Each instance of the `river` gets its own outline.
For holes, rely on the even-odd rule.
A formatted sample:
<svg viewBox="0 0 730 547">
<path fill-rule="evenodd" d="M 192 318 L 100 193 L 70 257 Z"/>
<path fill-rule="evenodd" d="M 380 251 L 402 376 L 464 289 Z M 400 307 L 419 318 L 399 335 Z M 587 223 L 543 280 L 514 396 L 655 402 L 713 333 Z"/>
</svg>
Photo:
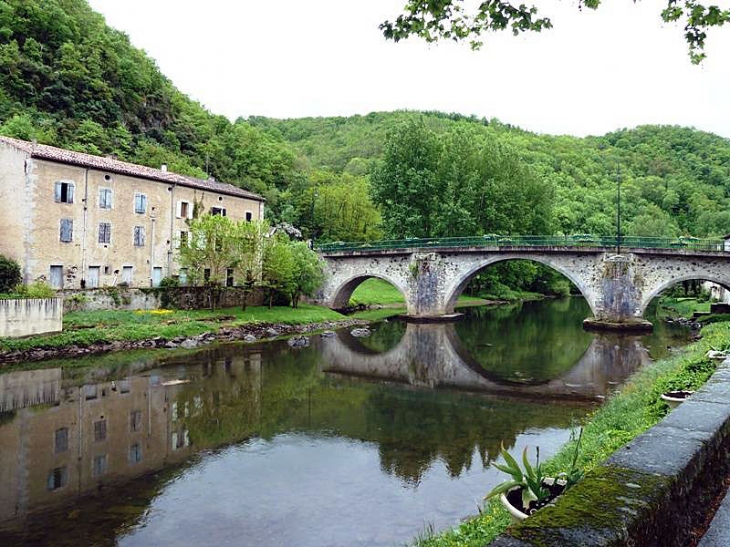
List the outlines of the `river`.
<svg viewBox="0 0 730 547">
<path fill-rule="evenodd" d="M 436 325 L 408 324 L 393 320 L 373 325 L 371 337 L 355 338 L 346 330 L 329 337 L 312 336 L 308 348 L 292 349 L 284 342 L 219 346 L 195 352 L 136 352 L 89 358 L 69 369 L 56 360 L 33 370 L 0 373 L 0 545 L 122 545 L 381 546 L 404 545 L 428 528 L 441 530 L 476 512 L 485 494 L 504 477 L 488 464 L 497 458 L 501 443 L 511 450 L 540 446 L 542 457 L 549 457 L 570 437 L 572 427 L 637 369 L 688 341 L 688 333 L 658 323 L 654 334 L 646 337 L 591 334 L 582 330 L 581 320 L 590 314 L 584 299 L 572 298 L 498 307 L 465 308 L 466 318 L 456 323 Z"/>
</svg>

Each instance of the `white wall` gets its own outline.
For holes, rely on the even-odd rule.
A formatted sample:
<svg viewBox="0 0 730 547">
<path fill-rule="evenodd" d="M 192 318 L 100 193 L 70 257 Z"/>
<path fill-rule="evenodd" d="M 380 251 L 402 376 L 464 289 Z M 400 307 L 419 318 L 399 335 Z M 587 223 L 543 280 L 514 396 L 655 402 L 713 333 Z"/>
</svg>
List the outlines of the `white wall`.
<svg viewBox="0 0 730 547">
<path fill-rule="evenodd" d="M 0 338 L 6 337 L 14 338 L 44 333 L 62 332 L 63 298 L 49 298 L 47 299 L 32 299 L 0 300 Z"/>
</svg>

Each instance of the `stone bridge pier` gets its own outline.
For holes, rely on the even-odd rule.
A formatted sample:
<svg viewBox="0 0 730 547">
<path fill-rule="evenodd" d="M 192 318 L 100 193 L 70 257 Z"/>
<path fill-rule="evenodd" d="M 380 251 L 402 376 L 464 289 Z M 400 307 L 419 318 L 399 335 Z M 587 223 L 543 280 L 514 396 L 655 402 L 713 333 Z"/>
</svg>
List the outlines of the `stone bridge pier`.
<svg viewBox="0 0 730 547">
<path fill-rule="evenodd" d="M 721 252 L 650 249 L 627 249 L 619 255 L 606 248 L 498 248 L 473 247 L 475 248 L 441 249 L 432 252 L 416 249 L 389 249 L 377 251 L 342 251 L 323 254 L 326 264 L 326 280 L 317 297 L 318 302 L 335 309 L 345 308 L 358 284 L 371 277 L 383 279 L 397 288 L 404 296 L 408 316 L 418 320 L 446 319 L 453 314 L 457 299 L 478 272 L 496 263 L 511 260 L 529 260 L 543 264 L 561 273 L 573 283 L 585 298 L 594 316 L 586 320 L 587 327 L 623 330 L 649 330 L 652 325 L 642 317 L 652 299 L 671 286 L 682 281 L 700 279 L 730 287 L 730 254 Z"/>
</svg>

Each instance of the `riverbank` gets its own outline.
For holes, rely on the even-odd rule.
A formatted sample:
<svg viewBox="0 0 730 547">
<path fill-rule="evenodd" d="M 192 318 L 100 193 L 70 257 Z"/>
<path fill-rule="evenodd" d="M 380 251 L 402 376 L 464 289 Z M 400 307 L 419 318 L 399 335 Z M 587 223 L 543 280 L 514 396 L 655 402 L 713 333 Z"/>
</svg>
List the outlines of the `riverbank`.
<svg viewBox="0 0 730 547">
<path fill-rule="evenodd" d="M 299 308 L 281 307 L 249 307 L 244 311 L 237 307 L 217 310 L 165 310 L 139 311 L 111 310 L 69 313 L 64 318 L 64 332 L 56 334 L 0 340 L 0 364 L 37 361 L 46 359 L 96 354 L 122 350 L 183 347 L 189 349 L 214 342 L 239 340 L 251 342 L 283 336 L 366 324 L 374 319 L 368 317 L 346 316 L 324 307 L 302 304 Z"/>
<path fill-rule="evenodd" d="M 712 324 L 704 329 L 702 339 L 689 346 L 679 354 L 642 369 L 632 376 L 619 392 L 585 420 L 579 460 L 580 467 L 585 471 L 590 471 L 625 444 L 662 420 L 668 411 L 666 404 L 659 399 L 661 393 L 676 386 L 686 389 L 695 389 L 705 382 L 715 369 L 716 363 L 704 357 L 709 350 L 727 350 L 730 346 L 730 322 Z M 497 500 L 491 500 L 476 517 L 467 520 L 458 527 L 437 535 L 427 534 L 416 540 L 417 547 L 482 547 L 494 539 L 510 525 L 510 516 Z M 568 443 L 544 465 L 547 475 L 569 468 L 575 447 L 574 441 Z"/>
</svg>

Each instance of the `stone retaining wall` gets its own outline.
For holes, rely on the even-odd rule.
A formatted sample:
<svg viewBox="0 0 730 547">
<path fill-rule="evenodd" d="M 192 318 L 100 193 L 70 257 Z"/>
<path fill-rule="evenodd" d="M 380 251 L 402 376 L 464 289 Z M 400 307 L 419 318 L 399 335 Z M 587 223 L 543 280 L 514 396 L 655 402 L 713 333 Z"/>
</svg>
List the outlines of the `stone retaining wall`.
<svg viewBox="0 0 730 547">
<path fill-rule="evenodd" d="M 16 299 L 0 300 L 0 338 L 14 338 L 38 334 L 62 331 L 63 307 L 63 298 L 49 298 L 47 299 Z"/>
<path fill-rule="evenodd" d="M 60 292 L 64 299 L 64 308 L 65 312 L 76 311 L 87 311 L 116 309 L 125 310 L 148 310 L 164 308 L 187 309 L 204 309 L 210 306 L 208 289 L 201 287 L 177 287 L 152 289 L 148 288 L 104 287 L 104 288 L 80 290 L 65 290 Z M 243 291 L 235 287 L 227 287 L 221 289 L 216 307 L 221 308 L 242 306 L 243 301 Z M 261 305 L 263 301 L 263 294 L 257 290 L 249 294 L 247 298 L 247 305 Z"/>
<path fill-rule="evenodd" d="M 602 465 L 592 471 L 565 495 L 559 497 L 553 506 L 548 506 L 523 522 L 510 528 L 490 545 L 496 547 L 561 546 L 659 546 L 666 547 L 687 545 L 692 528 L 700 522 L 707 509 L 707 503 L 717 496 L 730 469 L 730 360 L 726 360 L 703 388 L 672 412 L 661 422 L 620 449 Z"/>
</svg>

